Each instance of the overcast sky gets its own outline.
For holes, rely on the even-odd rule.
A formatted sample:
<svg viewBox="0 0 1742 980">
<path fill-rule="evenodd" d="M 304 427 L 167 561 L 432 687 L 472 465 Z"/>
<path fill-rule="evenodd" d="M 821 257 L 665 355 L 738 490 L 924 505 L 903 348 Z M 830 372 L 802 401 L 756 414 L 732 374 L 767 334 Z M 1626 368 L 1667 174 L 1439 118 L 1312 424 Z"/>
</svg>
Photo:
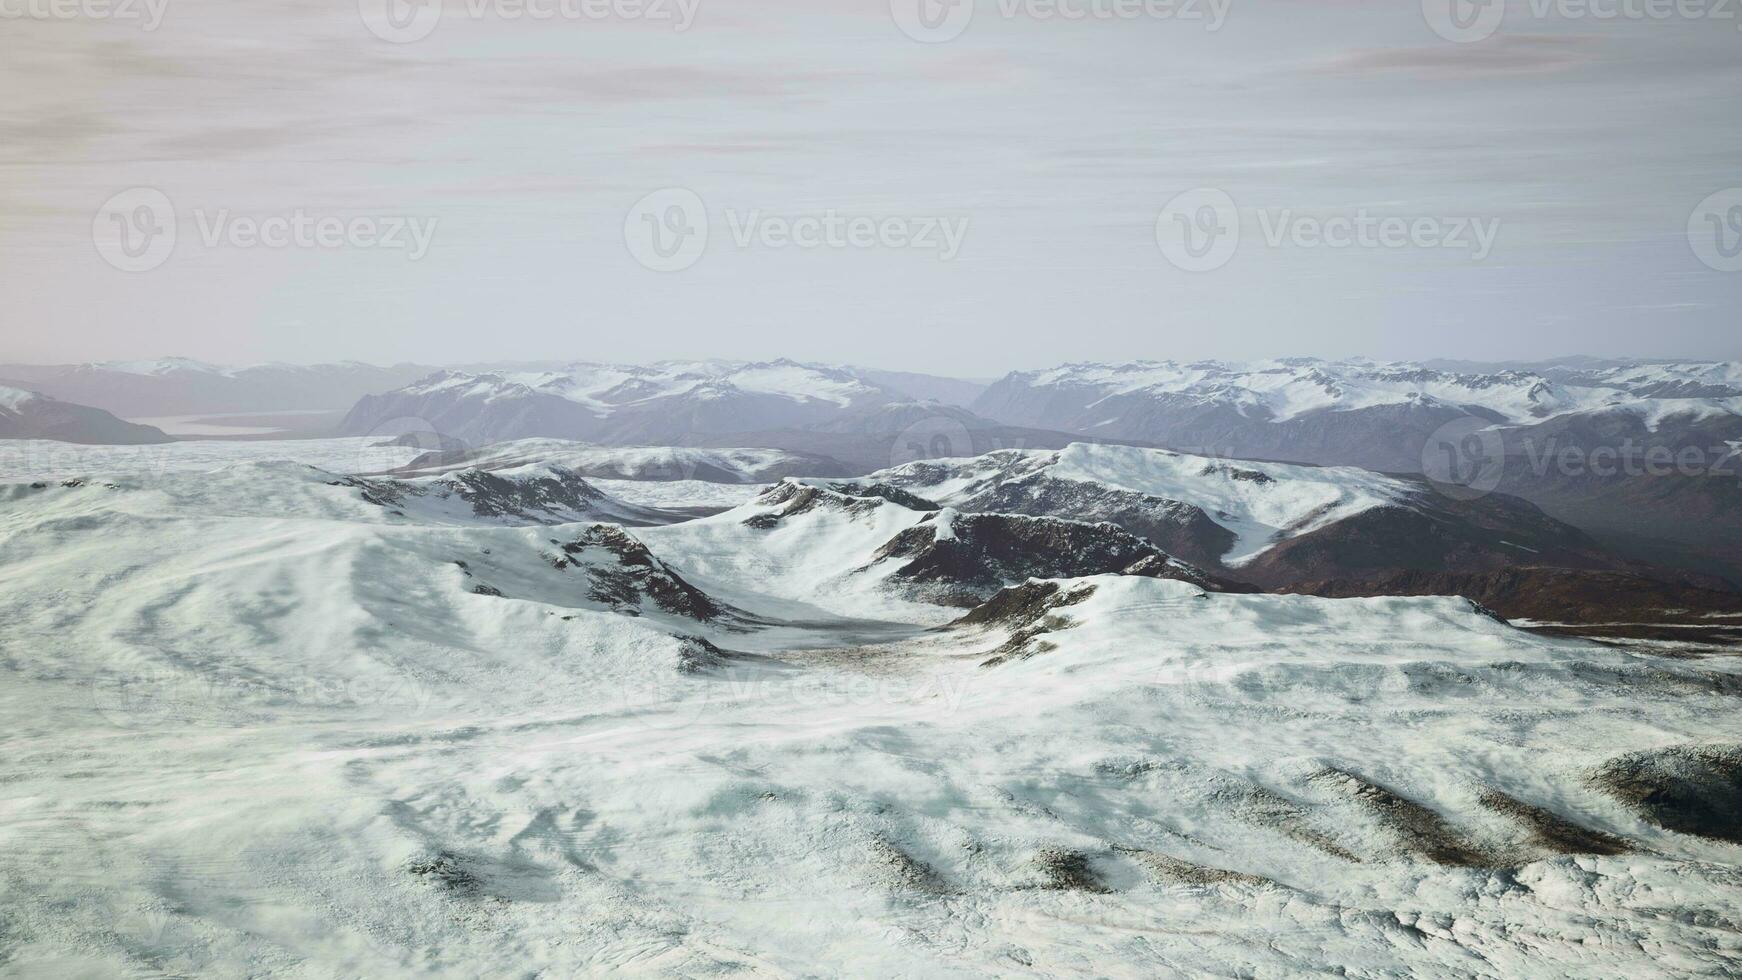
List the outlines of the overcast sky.
<svg viewBox="0 0 1742 980">
<path fill-rule="evenodd" d="M 1321 356 L 1531 358 L 1569 353 L 1742 358 L 1742 271 L 1727 271 L 1728 247 L 1742 232 L 1742 196 L 1711 198 L 1742 179 L 1742 10 L 1696 19 L 1601 19 L 1512 4 L 1492 35 L 1466 44 L 1443 39 L 1415 0 L 1218 0 L 1165 16 L 1132 0 L 1055 0 L 1135 17 L 1048 19 L 1051 0 L 988 0 L 922 20 L 887 0 L 662 0 L 657 22 L 624 0 L 453 0 L 431 20 L 384 20 L 376 0 L 141 0 L 109 16 L 54 17 L 46 0 L 0 0 L 0 12 L 47 15 L 0 22 L 0 275 L 6 298 L 0 360 L 53 362 L 183 355 L 218 362 L 357 360 L 441 362 L 544 358 L 641 361 L 674 356 L 781 356 L 978 376 L 1078 359 Z M 1179 194 L 1219 190 L 1238 210 L 1239 246 L 1209 271 L 1183 269 L 1158 242 L 1158 217 Z M 1316 245 L 1314 221 L 1405 219 L 1411 245 Z M 250 224 L 299 216 L 344 224 L 337 247 L 250 244 Z M 650 212 L 693 251 L 649 257 L 640 202 L 667 187 Z M 358 217 L 424 229 L 428 250 L 369 241 Z M 845 246 L 795 247 L 786 239 L 833 211 Z M 154 201 L 133 188 L 153 189 L 170 203 L 174 250 L 153 256 Z M 127 239 L 149 271 L 116 268 L 116 234 Z M 709 236 L 698 254 L 690 211 L 698 201 Z M 522 2 L 558 17 L 509 19 Z M 1690 236 L 1727 246 L 1702 261 Z M 1187 196 L 1187 222 L 1215 216 Z"/>
</svg>

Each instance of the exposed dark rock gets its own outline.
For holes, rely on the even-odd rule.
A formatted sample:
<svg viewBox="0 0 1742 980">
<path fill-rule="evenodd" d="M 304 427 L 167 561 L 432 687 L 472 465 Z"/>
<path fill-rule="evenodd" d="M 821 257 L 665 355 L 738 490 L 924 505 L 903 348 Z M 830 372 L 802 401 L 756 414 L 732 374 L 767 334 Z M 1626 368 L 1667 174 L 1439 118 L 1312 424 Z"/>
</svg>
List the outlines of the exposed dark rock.
<svg viewBox="0 0 1742 980">
<path fill-rule="evenodd" d="M 1052 890 L 1066 890 L 1096 893 L 1107 893 L 1111 890 L 1094 870 L 1087 855 L 1077 851 L 1048 848 L 1036 854 L 1035 861 L 1043 877 L 1041 888 Z"/>
<path fill-rule="evenodd" d="M 406 867 L 409 873 L 432 882 L 450 892 L 468 896 L 477 894 L 482 889 L 482 880 L 464 867 L 461 861 L 456 855 L 443 851 L 428 859 L 414 861 Z"/>
<path fill-rule="evenodd" d="M 663 611 L 702 621 L 714 620 L 727 610 L 652 554 L 642 542 L 615 525 L 593 525 L 562 546 L 562 552 L 587 573 L 591 581 L 589 597 L 625 612 L 640 612 L 643 600 L 650 599 Z"/>
<path fill-rule="evenodd" d="M 1594 624 L 1625 622 L 1640 624 L 1697 623 L 1712 625 L 1705 613 L 1742 611 L 1742 593 L 1724 592 L 1665 581 L 1630 572 L 1521 566 L 1485 572 L 1396 571 L 1368 579 L 1308 581 L 1285 586 L 1281 591 L 1337 598 L 1379 595 L 1461 595 L 1511 620 L 1520 618 L 1559 623 Z"/>
<path fill-rule="evenodd" d="M 873 858 L 877 863 L 887 869 L 895 885 L 901 889 L 934 894 L 946 894 L 952 890 L 942 875 L 933 867 L 914 857 L 900 846 L 884 837 L 878 836 L 872 842 Z"/>
<path fill-rule="evenodd" d="M 1443 865 L 1471 867 L 1497 867 L 1504 863 L 1461 836 L 1434 810 L 1384 787 L 1343 770 L 1328 767 L 1310 777 L 1312 781 L 1352 801 L 1373 814 L 1396 835 L 1404 851 Z"/>
<path fill-rule="evenodd" d="M 770 488 L 753 501 L 759 506 L 775 506 L 775 510 L 746 519 L 743 524 L 763 530 L 775 527 L 784 520 L 822 508 L 853 514 L 867 513 L 885 504 L 886 499 L 876 496 L 857 496 L 833 489 L 819 487 L 787 480 Z"/>
<path fill-rule="evenodd" d="M 925 588 L 937 602 L 974 606 L 1002 587 L 1032 578 L 1071 578 L 1105 574 L 1127 574 L 1183 580 L 1208 589 L 1220 585 L 1200 570 L 1170 557 L 1151 544 L 1109 524 L 1090 524 L 1056 519 L 992 514 L 960 515 L 944 512 L 896 535 L 874 554 L 873 561 L 904 560 L 894 577 Z"/>
<path fill-rule="evenodd" d="M 1493 789 L 1483 789 L 1478 802 L 1485 808 L 1513 818 L 1529 829 L 1536 844 L 1556 853 L 1574 854 L 1616 855 L 1630 851 L 1632 846 L 1622 838 L 1583 827 L 1547 810 L 1524 802 Z"/>
<path fill-rule="evenodd" d="M 1601 765 L 1592 775 L 1592 782 L 1655 824 L 1670 830 L 1742 845 L 1742 745 L 1718 745 L 1689 745 L 1619 756 Z"/>
<path fill-rule="evenodd" d="M 941 505 L 885 482 L 873 483 L 836 483 L 830 485 L 830 489 L 836 492 L 861 497 L 878 497 L 915 511 L 938 511 Z"/>
<path fill-rule="evenodd" d="M 681 637 L 679 657 L 679 672 L 688 674 L 703 673 L 726 665 L 731 656 L 726 652 L 705 638 L 692 636 Z"/>
<path fill-rule="evenodd" d="M 670 523 L 681 516 L 653 508 L 630 505 L 604 494 L 574 471 L 553 466 L 540 473 L 510 477 L 477 468 L 412 481 L 382 478 L 350 477 L 331 484 L 355 487 L 366 502 L 388 508 L 404 508 L 411 500 L 457 498 L 470 506 L 474 516 L 511 523 L 551 525 L 603 518 L 637 527 Z"/>
<path fill-rule="evenodd" d="M 1131 857 L 1157 877 L 1165 881 L 1204 886 L 1220 884 L 1237 884 L 1255 887 L 1275 885 L 1274 881 L 1265 877 L 1192 863 L 1159 852 L 1122 847 L 1116 849 Z"/>
<path fill-rule="evenodd" d="M 1198 565 L 1214 567 L 1237 540 L 1235 534 L 1218 524 L 1196 505 L 1089 482 L 1036 478 L 997 483 L 963 502 L 958 509 L 970 513 L 1005 513 L 1056 517 L 1089 522 L 1108 522 L 1145 539 L 1170 554 Z"/>
<path fill-rule="evenodd" d="M 1091 597 L 1096 591 L 1093 585 L 1079 584 L 1066 593 L 1060 583 L 1049 581 L 1031 581 L 1004 589 L 953 622 L 951 626 L 995 626 L 1019 628 L 1038 622 L 1056 609 L 1081 603 Z"/>
<path fill-rule="evenodd" d="M 1240 820 L 1273 830 L 1295 841 L 1311 846 L 1343 860 L 1359 863 L 1360 859 L 1326 834 L 1310 825 L 1308 808 L 1261 786 L 1239 781 L 1225 785 L 1215 791 L 1213 797 Z"/>
</svg>

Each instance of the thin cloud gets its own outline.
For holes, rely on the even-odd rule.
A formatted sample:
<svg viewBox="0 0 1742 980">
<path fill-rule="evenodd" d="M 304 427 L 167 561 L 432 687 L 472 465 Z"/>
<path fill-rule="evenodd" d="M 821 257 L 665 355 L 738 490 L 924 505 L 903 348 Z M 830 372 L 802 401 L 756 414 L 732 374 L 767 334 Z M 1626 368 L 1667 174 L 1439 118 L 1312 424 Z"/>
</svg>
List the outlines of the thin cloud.
<svg viewBox="0 0 1742 980">
<path fill-rule="evenodd" d="M 1584 66 L 1596 59 L 1597 38 L 1580 35 L 1506 35 L 1478 44 L 1395 47 L 1360 49 L 1345 53 L 1309 70 L 1315 75 L 1358 76 L 1403 73 L 1425 76 L 1454 78 L 1562 72 Z"/>
</svg>

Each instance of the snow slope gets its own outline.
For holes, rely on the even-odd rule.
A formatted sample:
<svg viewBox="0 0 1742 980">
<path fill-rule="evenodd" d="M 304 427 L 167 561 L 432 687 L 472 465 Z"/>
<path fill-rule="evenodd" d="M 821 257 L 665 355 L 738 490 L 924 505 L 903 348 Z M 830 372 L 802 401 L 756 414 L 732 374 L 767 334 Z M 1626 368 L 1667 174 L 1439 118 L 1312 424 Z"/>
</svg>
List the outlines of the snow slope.
<svg viewBox="0 0 1742 980">
<path fill-rule="evenodd" d="M 1337 970 L 1360 976 L 1727 975 L 1742 967 L 1742 847 L 1666 827 L 1599 778 L 1634 753 L 1742 742 L 1735 663 L 1668 659 L 1517 632 L 1452 598 L 1326 599 L 1209 593 L 1185 583 L 1123 576 L 1043 583 L 1069 602 L 1006 604 L 1005 615 L 949 629 L 834 615 L 827 583 L 806 581 L 908 519 L 893 502 L 838 519 L 762 529 L 773 542 L 748 559 L 731 555 L 738 525 L 721 518 L 647 531 L 441 526 L 392 518 L 331 475 L 286 463 L 0 489 L 0 971 L 20 975 L 384 976 L 575 975 L 1290 975 Z M 802 623 L 674 612 L 656 598 L 675 578 L 755 612 L 805 607 Z"/>
<path fill-rule="evenodd" d="M 91 444 L 99 443 L 132 445 L 169 442 L 169 438 L 159 429 L 122 420 L 101 409 L 59 400 L 36 392 L 0 385 L 0 440 L 44 439 L 68 443 Z"/>
<path fill-rule="evenodd" d="M 784 483 L 733 509 L 706 518 L 642 531 L 650 545 L 687 571 L 706 591 L 758 612 L 790 619 L 860 618 L 937 624 L 954 617 L 955 612 L 891 595 L 882 587 L 896 566 L 888 562 L 871 569 L 876 551 L 899 533 L 931 516 L 879 498 L 851 498 L 823 491 L 813 503 L 794 498 L 798 483 Z"/>
<path fill-rule="evenodd" d="M 304 463 L 338 473 L 379 472 L 406 464 L 421 454 L 418 449 L 382 445 L 380 440 L 357 437 L 329 439 L 301 440 L 190 441 L 150 445 L 78 445 L 39 439 L 0 441 L 0 481 L 57 480 L 74 477 L 130 475 L 137 476 L 208 470 L 235 463 L 284 460 Z"/>
</svg>

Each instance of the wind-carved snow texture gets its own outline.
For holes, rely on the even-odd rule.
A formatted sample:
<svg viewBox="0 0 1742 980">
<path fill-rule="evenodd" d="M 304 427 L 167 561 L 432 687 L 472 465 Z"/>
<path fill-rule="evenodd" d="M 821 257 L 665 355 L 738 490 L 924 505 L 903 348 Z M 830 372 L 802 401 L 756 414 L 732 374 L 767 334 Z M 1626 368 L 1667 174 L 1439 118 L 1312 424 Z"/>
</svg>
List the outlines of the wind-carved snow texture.
<svg viewBox="0 0 1742 980">
<path fill-rule="evenodd" d="M 875 489 L 786 481 L 730 512 L 635 530 L 608 523 L 508 526 L 455 493 L 436 514 L 364 499 L 371 485 L 302 464 L 250 463 L 204 472 L 93 473 L 0 486 L 0 780 L 0 972 L 17 975 L 382 976 L 577 975 L 1242 976 L 1725 976 L 1742 969 L 1741 678 L 1733 658 L 1667 658 L 1515 630 L 1458 597 L 1354 598 L 1237 594 L 1174 578 L 1113 574 L 1001 582 L 974 608 L 940 605 L 901 587 L 902 557 L 875 557 L 906 534 L 925 547 L 978 547 L 976 516 L 909 484 Z M 1125 554 L 1127 532 L 1048 517 L 1079 556 Z"/>
</svg>

